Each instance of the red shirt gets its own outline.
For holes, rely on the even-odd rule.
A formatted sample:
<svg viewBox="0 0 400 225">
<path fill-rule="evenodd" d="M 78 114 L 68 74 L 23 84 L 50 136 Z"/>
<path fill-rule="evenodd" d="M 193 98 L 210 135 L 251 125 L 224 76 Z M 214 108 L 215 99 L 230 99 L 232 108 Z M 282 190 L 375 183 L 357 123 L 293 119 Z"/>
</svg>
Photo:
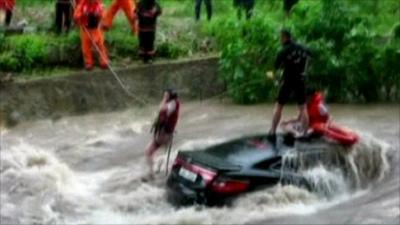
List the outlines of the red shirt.
<svg viewBox="0 0 400 225">
<path fill-rule="evenodd" d="M 166 110 L 162 110 L 160 113 L 159 118 L 161 125 L 162 123 L 164 127 L 166 132 L 169 133 L 173 133 L 175 130 L 177 123 L 179 115 L 180 108 L 180 104 L 179 100 L 175 99 L 167 103 L 168 105 Z"/>
<path fill-rule="evenodd" d="M 311 98 L 307 105 L 307 110 L 309 118 L 309 123 L 310 127 L 317 124 L 324 123 L 328 122 L 329 116 L 328 110 L 327 109 L 324 103 L 323 96 L 320 92 L 316 92 Z"/>
<path fill-rule="evenodd" d="M 0 0 L 0 11 L 1 9 L 6 10 L 13 10 L 13 9 L 15 5 L 15 0 Z"/>
</svg>

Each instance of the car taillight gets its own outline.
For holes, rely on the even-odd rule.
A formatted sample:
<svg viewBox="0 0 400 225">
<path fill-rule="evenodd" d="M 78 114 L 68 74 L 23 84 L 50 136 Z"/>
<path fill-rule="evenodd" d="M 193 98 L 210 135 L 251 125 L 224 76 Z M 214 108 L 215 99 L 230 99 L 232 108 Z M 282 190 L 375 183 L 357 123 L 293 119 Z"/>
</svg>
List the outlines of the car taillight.
<svg viewBox="0 0 400 225">
<path fill-rule="evenodd" d="M 177 165 L 183 165 L 185 161 L 184 159 L 178 156 L 177 156 L 173 164 L 173 167 Z"/>
<path fill-rule="evenodd" d="M 185 159 L 178 156 L 175 160 L 173 164 L 173 167 L 177 166 L 181 166 L 181 167 L 186 169 L 201 176 L 207 185 L 208 184 L 216 177 L 216 172 L 213 171 L 194 164 L 187 162 Z"/>
<path fill-rule="evenodd" d="M 234 194 L 242 192 L 247 190 L 249 186 L 249 182 L 247 181 L 234 180 L 221 178 L 217 178 L 212 184 L 211 187 L 213 191 L 222 194 Z"/>
</svg>

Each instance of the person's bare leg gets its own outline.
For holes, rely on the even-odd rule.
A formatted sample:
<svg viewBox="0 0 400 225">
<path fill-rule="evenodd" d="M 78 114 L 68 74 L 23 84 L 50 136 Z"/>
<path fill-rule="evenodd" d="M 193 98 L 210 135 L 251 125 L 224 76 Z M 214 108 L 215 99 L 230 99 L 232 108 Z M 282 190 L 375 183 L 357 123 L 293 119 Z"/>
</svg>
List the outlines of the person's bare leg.
<svg viewBox="0 0 400 225">
<path fill-rule="evenodd" d="M 304 130 L 304 135 L 307 131 L 309 126 L 309 121 L 306 105 L 305 104 L 297 106 L 299 107 L 299 113 L 298 118 L 301 123 Z"/>
<path fill-rule="evenodd" d="M 274 112 L 272 120 L 271 128 L 269 132 L 269 134 L 275 134 L 278 126 L 281 119 L 283 107 L 284 106 L 278 103 L 275 105 Z"/>
<path fill-rule="evenodd" d="M 149 175 L 150 179 L 152 177 L 154 173 L 153 172 L 153 163 L 154 165 L 153 158 L 154 154 L 157 150 L 158 147 L 154 139 L 147 147 L 145 151 L 145 154 L 149 171 L 148 175 Z"/>
</svg>

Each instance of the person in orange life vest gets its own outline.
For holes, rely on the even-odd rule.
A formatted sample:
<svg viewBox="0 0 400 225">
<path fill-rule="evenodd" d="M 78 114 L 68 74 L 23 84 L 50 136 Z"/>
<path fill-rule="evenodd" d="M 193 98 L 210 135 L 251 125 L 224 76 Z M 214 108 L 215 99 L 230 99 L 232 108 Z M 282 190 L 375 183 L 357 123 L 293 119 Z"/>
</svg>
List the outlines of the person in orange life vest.
<svg viewBox="0 0 400 225">
<path fill-rule="evenodd" d="M 145 151 L 146 156 L 149 169 L 149 177 L 152 178 L 153 176 L 153 157 L 155 152 L 162 146 L 166 145 L 172 141 L 173 134 L 175 130 L 178 121 L 180 109 L 180 103 L 177 92 L 172 89 L 167 89 L 164 94 L 163 99 L 160 105 L 160 108 L 158 116 L 152 127 L 153 139 L 147 147 Z"/>
<path fill-rule="evenodd" d="M 152 60 L 155 54 L 155 47 L 154 47 L 157 17 L 161 15 L 162 11 L 160 5 L 154 0 L 141 0 L 138 4 L 136 8 L 135 14 L 138 20 L 139 40 L 139 56 L 142 57 L 143 62 L 146 63 Z"/>
<path fill-rule="evenodd" d="M 104 36 L 102 31 L 100 28 L 100 22 L 103 17 L 104 12 L 101 0 L 80 0 L 75 10 L 74 15 L 75 22 L 80 25 L 80 32 L 82 48 L 83 55 L 85 63 L 85 68 L 89 70 L 93 69 L 94 64 L 93 59 L 93 50 L 99 54 L 100 67 L 103 69 L 108 69 L 108 60 L 107 51 L 104 42 Z"/>
<path fill-rule="evenodd" d="M 7 28 L 10 25 L 13 13 L 13 10 L 15 6 L 15 0 L 0 0 L 0 11 L 5 11 L 5 15 L 6 14 L 4 23 Z"/>
<path fill-rule="evenodd" d="M 136 0 L 114 0 L 111 5 L 106 14 L 102 22 L 102 28 L 105 30 L 109 30 L 112 26 L 114 17 L 118 12 L 118 11 L 122 9 L 130 24 L 132 32 L 136 34 L 137 33 L 136 26 L 136 20 L 134 14 L 134 13 L 136 6 Z"/>
<path fill-rule="evenodd" d="M 351 145 L 357 142 L 359 138 L 355 133 L 347 129 L 334 124 L 331 120 L 328 110 L 324 102 L 324 98 L 322 93 L 311 88 L 307 92 L 308 99 L 307 102 L 307 111 L 309 118 L 309 128 L 308 133 L 310 134 L 322 136 L 329 139 L 337 142 L 344 145 Z M 283 129 L 290 132 L 295 134 L 297 137 L 302 131 L 297 120 L 291 120 L 282 123 Z"/>
</svg>

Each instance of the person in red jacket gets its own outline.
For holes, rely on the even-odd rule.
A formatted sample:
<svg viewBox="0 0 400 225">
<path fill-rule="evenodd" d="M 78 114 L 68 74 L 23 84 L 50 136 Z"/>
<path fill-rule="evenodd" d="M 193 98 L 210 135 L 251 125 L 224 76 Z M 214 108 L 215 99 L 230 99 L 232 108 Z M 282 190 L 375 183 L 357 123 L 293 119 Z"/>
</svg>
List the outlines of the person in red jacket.
<svg viewBox="0 0 400 225">
<path fill-rule="evenodd" d="M 171 143 L 176 126 L 178 121 L 180 109 L 180 103 L 177 92 L 172 89 L 167 89 L 164 94 L 163 99 L 160 105 L 160 109 L 157 118 L 152 127 L 153 139 L 147 147 L 145 153 L 147 161 L 149 168 L 149 178 L 151 179 L 153 176 L 153 160 L 154 154 L 160 147 Z"/>
<path fill-rule="evenodd" d="M 308 99 L 307 100 L 307 111 L 309 118 L 309 128 L 307 133 L 322 136 L 329 139 L 337 142 L 344 145 L 352 145 L 358 141 L 358 136 L 353 132 L 345 128 L 339 126 L 335 124 L 331 121 L 329 113 L 327 108 L 324 102 L 324 97 L 322 93 L 311 88 L 307 92 Z M 292 133 L 296 136 L 300 136 L 304 131 L 302 128 L 298 119 L 286 121 L 281 124 L 284 131 Z"/>
<path fill-rule="evenodd" d="M 136 28 L 136 22 L 135 18 L 134 13 L 136 6 L 136 0 L 114 0 L 111 5 L 106 14 L 103 20 L 102 25 L 104 30 L 109 30 L 112 26 L 115 15 L 117 14 L 119 10 L 123 10 L 123 11 L 129 22 L 131 27 L 132 32 L 136 34 L 137 33 Z"/>
<path fill-rule="evenodd" d="M 101 0 L 80 0 L 78 5 L 75 10 L 74 14 L 74 18 L 77 24 L 80 25 L 80 32 L 82 48 L 83 55 L 85 63 L 85 68 L 89 70 L 93 69 L 94 64 L 93 57 L 93 50 L 99 54 L 100 67 L 103 69 L 108 69 L 108 57 L 106 48 L 104 42 L 104 36 L 103 32 L 100 27 L 100 23 L 103 17 L 104 12 Z"/>
<path fill-rule="evenodd" d="M 139 55 L 142 59 L 145 64 L 152 60 L 155 54 L 155 49 L 154 45 L 155 39 L 157 18 L 161 15 L 162 11 L 160 5 L 154 0 L 141 0 L 138 4 L 135 11 L 135 15 L 138 21 L 139 41 Z"/>
<path fill-rule="evenodd" d="M 13 13 L 13 11 L 15 4 L 15 0 L 0 0 L 0 11 L 5 11 L 5 15 L 6 14 L 4 23 L 7 28 L 10 25 Z"/>
</svg>

